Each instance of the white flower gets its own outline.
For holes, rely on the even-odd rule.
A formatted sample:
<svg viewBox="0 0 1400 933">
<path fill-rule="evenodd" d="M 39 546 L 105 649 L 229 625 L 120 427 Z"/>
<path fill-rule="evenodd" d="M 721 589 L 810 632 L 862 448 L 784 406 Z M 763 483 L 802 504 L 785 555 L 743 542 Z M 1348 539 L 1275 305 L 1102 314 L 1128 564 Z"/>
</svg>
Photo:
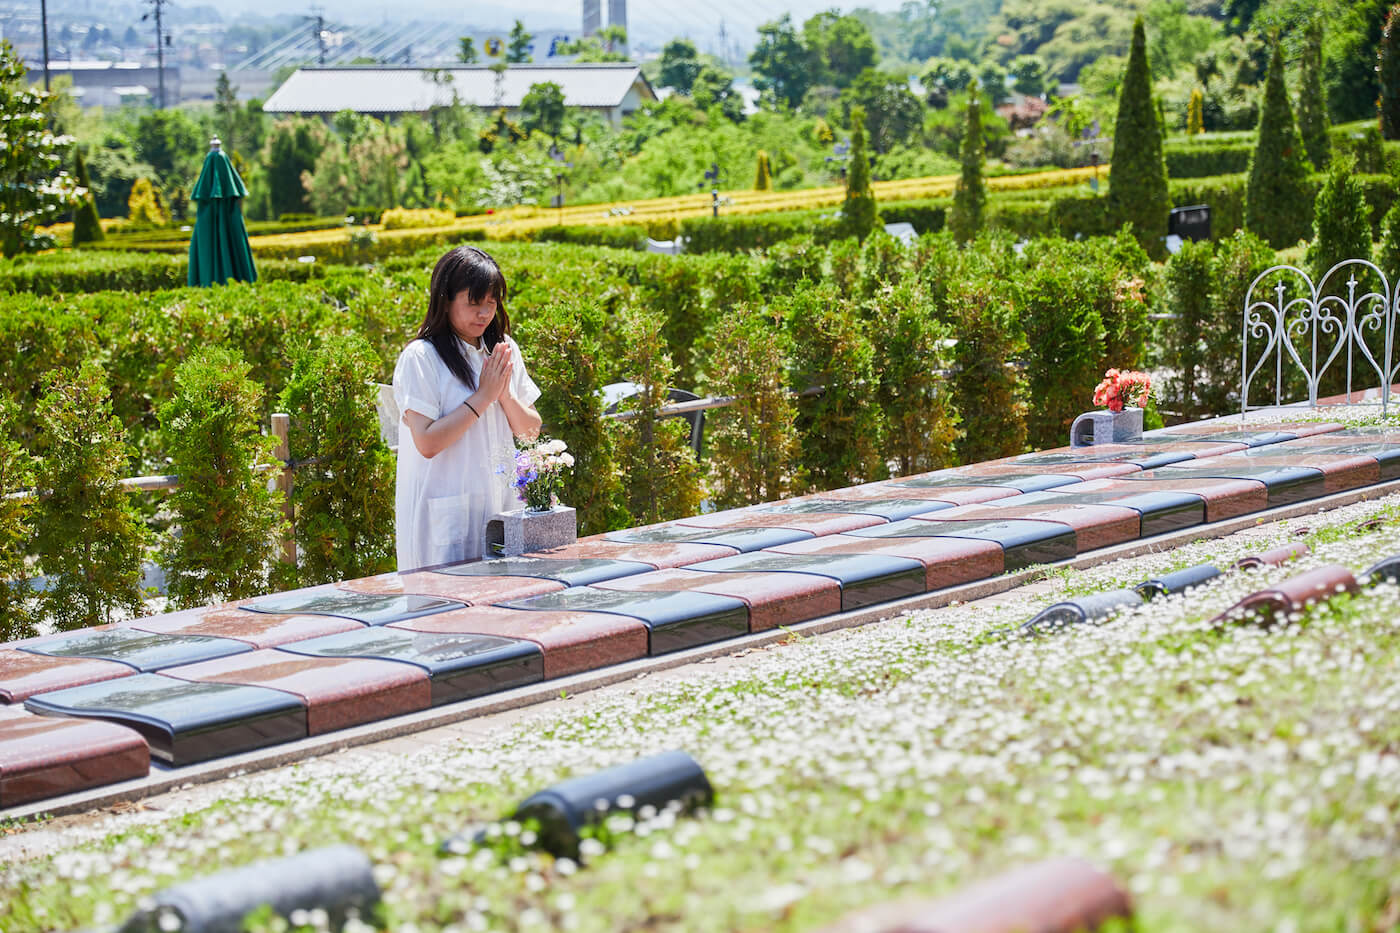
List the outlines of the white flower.
<svg viewBox="0 0 1400 933">
<path fill-rule="evenodd" d="M 568 448 L 564 441 L 558 439 L 554 439 L 545 443 L 541 449 L 544 454 L 558 454 L 562 453 Z"/>
<path fill-rule="evenodd" d="M 562 453 L 559 458 L 564 467 L 568 468 L 572 468 L 574 464 L 574 457 L 569 453 Z"/>
</svg>

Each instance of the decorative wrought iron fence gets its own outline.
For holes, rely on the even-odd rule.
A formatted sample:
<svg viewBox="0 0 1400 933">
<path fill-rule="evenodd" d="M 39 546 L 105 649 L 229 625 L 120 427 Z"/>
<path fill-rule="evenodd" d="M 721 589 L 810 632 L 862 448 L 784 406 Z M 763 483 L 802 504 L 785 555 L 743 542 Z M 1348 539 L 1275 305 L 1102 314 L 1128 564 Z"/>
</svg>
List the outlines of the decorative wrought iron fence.
<svg viewBox="0 0 1400 933">
<path fill-rule="evenodd" d="M 1255 278 L 1247 294 L 1242 325 L 1241 414 L 1267 405 L 1250 405 L 1248 392 L 1257 379 L 1273 376 L 1275 405 L 1283 405 L 1290 385 L 1306 388 L 1308 405 L 1316 407 L 1324 377 L 1332 366 L 1344 366 L 1344 380 L 1334 371 L 1333 382 L 1344 383 L 1349 402 L 1355 390 L 1353 380 L 1359 373 L 1368 383 L 1358 388 L 1364 392 L 1375 378 L 1383 414 L 1387 413 L 1391 386 L 1400 372 L 1400 362 L 1395 359 L 1396 324 L 1400 314 L 1400 288 L 1393 295 L 1386 275 L 1372 262 L 1357 259 L 1340 262 L 1314 283 L 1308 273 L 1292 265 L 1275 265 Z"/>
</svg>

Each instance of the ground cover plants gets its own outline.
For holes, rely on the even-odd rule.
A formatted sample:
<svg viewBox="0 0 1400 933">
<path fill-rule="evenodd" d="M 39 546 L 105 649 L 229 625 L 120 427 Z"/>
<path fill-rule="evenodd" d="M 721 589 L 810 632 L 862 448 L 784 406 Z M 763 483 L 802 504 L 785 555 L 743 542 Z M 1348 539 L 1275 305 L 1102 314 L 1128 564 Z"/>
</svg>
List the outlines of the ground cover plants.
<svg viewBox="0 0 1400 933">
<path fill-rule="evenodd" d="M 0 872 L 0 923 L 15 932 L 119 921 L 148 891 L 229 865 L 341 841 L 364 847 L 377 865 L 391 928 L 429 930 L 800 930 L 816 928 L 847 909 L 900 896 L 944 893 L 1011 866 L 1048 856 L 1081 855 L 1106 866 L 1131 889 L 1142 931 L 1389 929 L 1400 904 L 1400 760 L 1395 753 L 1400 591 L 1390 584 L 1329 601 L 1270 629 L 1209 621 L 1244 595 L 1322 564 L 1337 562 L 1356 570 L 1400 549 L 1400 502 L 1391 496 L 1082 570 L 1059 570 L 996 600 L 895 615 L 883 622 L 828 636 L 800 637 L 737 660 L 647 679 L 550 704 L 510 727 L 424 750 L 311 762 L 223 783 L 216 792 L 68 827 L 46 857 L 13 861 Z M 614 821 L 575 863 L 534 852 L 508 822 L 490 848 L 443 854 L 437 843 L 469 824 L 497 820 L 528 793 L 559 779 L 674 747 L 686 748 L 706 769 L 717 793 L 714 808 L 691 819 L 663 813 Z M 1104 624 L 1031 639 L 1002 633 L 1059 598 L 1104 590 L 1204 561 L 1226 566 L 1243 555 L 1301 540 L 1313 551 L 1285 566 L 1228 575 L 1184 597 L 1171 596 Z"/>
</svg>

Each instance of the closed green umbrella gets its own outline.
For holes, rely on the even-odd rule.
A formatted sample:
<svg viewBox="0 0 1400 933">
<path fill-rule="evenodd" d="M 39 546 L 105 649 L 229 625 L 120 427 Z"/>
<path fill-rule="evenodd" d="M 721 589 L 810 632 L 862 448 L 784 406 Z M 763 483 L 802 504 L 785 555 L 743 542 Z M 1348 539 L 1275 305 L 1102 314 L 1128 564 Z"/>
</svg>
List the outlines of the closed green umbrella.
<svg viewBox="0 0 1400 933">
<path fill-rule="evenodd" d="M 241 199 L 247 195 L 246 187 L 226 154 L 222 152 L 220 141 L 214 139 L 190 198 L 197 202 L 196 221 L 190 245 L 187 283 L 191 286 L 208 286 L 215 283 L 224 284 L 230 280 L 252 282 L 256 280 L 256 273 L 241 210 Z"/>
</svg>

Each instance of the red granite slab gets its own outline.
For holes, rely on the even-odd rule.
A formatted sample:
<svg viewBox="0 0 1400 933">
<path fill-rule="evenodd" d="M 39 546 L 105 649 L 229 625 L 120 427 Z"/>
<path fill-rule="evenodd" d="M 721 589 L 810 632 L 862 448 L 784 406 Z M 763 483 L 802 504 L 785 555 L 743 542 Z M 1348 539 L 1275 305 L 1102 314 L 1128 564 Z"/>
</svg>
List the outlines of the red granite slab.
<svg viewBox="0 0 1400 933">
<path fill-rule="evenodd" d="M 1140 472 L 1141 468 L 1137 464 L 1127 463 L 1098 463 L 1038 465 L 998 463 L 977 463 L 957 467 L 955 470 L 958 474 L 970 476 L 983 476 L 1016 475 L 1030 473 L 1046 475 L 1059 474 L 1078 477 L 1082 479 L 1095 479 L 1110 478 Z"/>
<path fill-rule="evenodd" d="M 1377 445 L 1400 446 L 1400 432 L 1358 435 L 1349 433 L 1345 432 L 1314 435 L 1295 439 L 1276 446 L 1292 448 L 1329 447 L 1355 444 L 1360 445 L 1373 444 Z"/>
<path fill-rule="evenodd" d="M 1019 488 L 1000 486 L 909 487 L 883 484 L 869 484 L 865 486 L 852 487 L 824 492 L 806 498 L 843 499 L 857 501 L 876 499 L 922 499 L 954 505 L 973 504 L 1023 494 Z"/>
<path fill-rule="evenodd" d="M 1030 454 L 1020 454 L 983 462 L 987 465 L 1013 466 L 1040 472 L 1041 464 L 1034 462 L 1033 458 L 1047 454 L 1078 454 L 1087 460 L 1122 455 L 1132 456 L 1141 452 L 1146 445 L 1156 452 L 1179 452 L 1193 455 L 1196 459 L 1248 449 L 1246 444 L 1236 441 L 1205 442 L 1201 441 L 1173 441 L 1169 439 L 1149 439 L 1145 442 L 1130 444 L 1108 444 L 1077 448 L 1068 446 L 1042 449 Z M 1029 463 L 1025 460 L 1029 458 L 1033 460 Z"/>
<path fill-rule="evenodd" d="M 1005 569 L 1003 548 L 993 541 L 964 538 L 933 537 L 927 538 L 864 538 L 842 535 L 833 535 L 767 549 L 776 553 L 799 554 L 880 554 L 917 560 L 924 564 L 926 572 L 926 590 L 931 591 L 1000 575 Z"/>
<path fill-rule="evenodd" d="M 1375 458 L 1364 455 L 1338 454 L 1310 454 L 1304 451 L 1285 456 L 1277 456 L 1268 447 L 1257 450 L 1269 450 L 1268 455 L 1254 456 L 1244 456 L 1237 460 L 1232 458 L 1231 462 L 1266 463 L 1272 466 L 1293 466 L 1314 468 L 1323 472 L 1325 494 L 1344 491 L 1380 482 L 1380 464 Z"/>
<path fill-rule="evenodd" d="M 1239 431 L 1278 432 L 1291 433 L 1300 438 L 1319 434 L 1323 434 L 1343 429 L 1344 425 L 1332 422 L 1285 422 L 1243 421 L 1235 417 L 1228 416 L 1220 419 L 1178 425 L 1170 428 L 1171 432 L 1181 434 L 1206 435 Z"/>
<path fill-rule="evenodd" d="M 1113 491 L 1128 494 L 1140 493 L 1147 490 L 1167 490 L 1191 493 L 1201 496 L 1205 502 L 1206 522 L 1222 521 L 1268 508 L 1268 490 L 1263 482 L 1252 480 L 1207 477 L 1175 479 L 1148 478 L 1128 480 L 1116 479 L 1091 481 L 1074 488 L 1078 492 Z"/>
<path fill-rule="evenodd" d="M 564 588 L 564 584 L 558 581 L 526 576 L 467 576 L 426 571 L 416 571 L 405 573 L 387 573 L 376 576 L 341 582 L 338 587 L 354 592 L 372 595 L 429 595 L 461 600 L 471 605 L 488 605 L 506 600 L 530 597 Z"/>
<path fill-rule="evenodd" d="M 885 519 L 878 516 L 852 513 L 768 513 L 749 510 L 732 510 L 679 520 L 674 524 L 682 526 L 715 529 L 730 528 L 763 527 L 788 528 L 812 533 L 817 536 L 834 534 L 885 523 Z"/>
<path fill-rule="evenodd" d="M 134 730 L 113 723 L 97 720 L 38 716 L 21 709 L 0 709 L 0 809 L 122 781 L 143 778 L 149 773 L 150 754 L 146 740 Z"/>
<path fill-rule="evenodd" d="M 543 551 L 533 552 L 525 556 L 566 559 L 583 558 L 607 558 L 647 563 L 658 569 L 667 569 L 734 555 L 738 549 L 720 545 L 687 543 L 632 543 L 609 541 L 596 535 L 580 539 L 575 544 Z"/>
<path fill-rule="evenodd" d="M 648 627 L 639 619 L 611 613 L 572 611 L 531 611 L 496 607 L 475 606 L 393 623 L 389 627 L 421 632 L 445 634 L 479 634 L 528 640 L 538 644 L 543 654 L 543 672 L 546 679 L 592 670 L 647 656 L 649 641 Z"/>
<path fill-rule="evenodd" d="M 1014 500 L 1008 499 L 972 506 L 965 506 L 914 517 L 923 520 L 936 521 L 1025 519 L 1056 522 L 1072 527 L 1076 533 L 1078 551 L 1082 552 L 1138 539 L 1141 533 L 1141 513 L 1131 508 L 1089 504 L 1065 504 L 1041 503 L 1030 505 L 1015 505 Z"/>
<path fill-rule="evenodd" d="M 296 641 L 362 628 L 363 624 L 354 620 L 329 615 L 260 613 L 237 608 L 214 608 L 208 609 L 188 610 L 136 620 L 122 625 L 130 628 L 161 634 L 201 635 L 231 638 L 251 644 L 257 648 L 268 648 Z"/>
<path fill-rule="evenodd" d="M 315 735 L 428 708 L 432 704 L 428 674 L 416 666 L 372 659 L 309 657 L 272 649 L 260 650 L 207 662 L 164 669 L 161 674 L 189 681 L 220 683 L 270 688 L 297 695 L 306 703 L 308 734 Z"/>
<path fill-rule="evenodd" d="M 750 632 L 761 631 L 837 613 L 842 610 L 842 587 L 834 578 L 795 572 L 756 572 L 712 573 L 682 569 L 670 569 L 593 584 L 597 588 L 624 591 L 695 591 L 738 598 L 749 604 Z"/>
<path fill-rule="evenodd" d="M 136 671 L 130 666 L 114 661 L 106 660 L 47 656 L 8 648 L 0 650 L 0 702 L 19 704 L 35 694 L 132 675 Z M 13 644 L 25 644 L 29 640 Z"/>
</svg>

